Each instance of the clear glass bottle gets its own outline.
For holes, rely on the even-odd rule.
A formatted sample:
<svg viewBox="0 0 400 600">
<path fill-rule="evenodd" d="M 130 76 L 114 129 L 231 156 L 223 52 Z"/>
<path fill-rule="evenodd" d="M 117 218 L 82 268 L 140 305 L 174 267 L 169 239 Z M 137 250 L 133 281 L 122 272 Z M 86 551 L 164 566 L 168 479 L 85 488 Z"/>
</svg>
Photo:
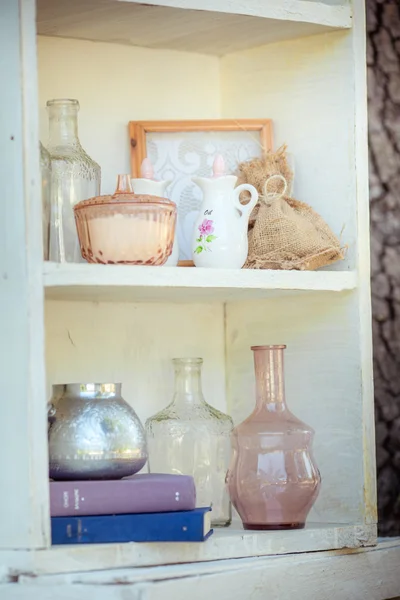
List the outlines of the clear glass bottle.
<svg viewBox="0 0 400 600">
<path fill-rule="evenodd" d="M 51 158 L 52 173 L 51 184 L 51 216 L 50 239 L 50 260 L 57 262 L 83 262 L 81 255 L 73 211 L 73 206 L 80 201 L 96 196 L 100 194 L 100 187 L 101 171 L 99 165 L 88 156 L 81 145 L 78 136 L 78 121 L 79 101 L 71 99 L 56 99 L 47 102 L 47 106 L 49 118 L 49 139 L 48 148 Z"/>
<path fill-rule="evenodd" d="M 312 453 L 313 429 L 301 421 L 291 413 L 286 404 L 284 386 L 283 354 L 286 346 L 253 346 L 256 380 L 256 407 L 248 418 L 234 429 L 232 436 L 233 455 L 227 478 L 227 484 L 232 502 L 241 517 L 245 529 L 298 529 L 304 527 L 307 516 L 319 493 L 321 478 Z"/>
<path fill-rule="evenodd" d="M 172 402 L 163 410 L 147 420 L 146 425 L 150 472 L 193 475 L 196 486 L 197 507 L 212 506 L 212 526 L 225 526 L 231 523 L 231 506 L 225 484 L 225 480 L 231 454 L 230 437 L 233 426 L 232 418 L 211 406 L 204 399 L 201 386 L 201 369 L 203 361 L 201 358 L 179 358 L 173 360 L 175 371 L 175 390 Z"/>
<path fill-rule="evenodd" d="M 41 181 L 42 209 L 42 221 L 43 243 L 43 260 L 49 260 L 49 244 L 50 224 L 51 202 L 51 158 L 49 153 L 40 141 L 39 143 L 40 155 Z"/>
</svg>

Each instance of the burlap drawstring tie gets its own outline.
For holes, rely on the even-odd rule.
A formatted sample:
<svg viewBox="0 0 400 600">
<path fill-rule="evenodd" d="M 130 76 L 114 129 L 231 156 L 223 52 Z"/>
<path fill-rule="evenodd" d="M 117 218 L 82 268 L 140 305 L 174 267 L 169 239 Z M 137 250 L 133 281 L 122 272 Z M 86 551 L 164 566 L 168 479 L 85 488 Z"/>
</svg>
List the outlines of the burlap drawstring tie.
<svg viewBox="0 0 400 600">
<path fill-rule="evenodd" d="M 286 179 L 280 174 L 273 174 L 265 181 L 253 227 L 248 234 L 249 248 L 247 261 L 244 268 L 261 269 L 302 270 L 314 270 L 333 263 L 344 258 L 344 248 L 341 248 L 340 241 L 333 233 L 323 219 L 308 205 L 286 195 L 288 185 Z M 268 191 L 273 181 L 278 179 L 284 183 L 280 191 Z"/>
<path fill-rule="evenodd" d="M 285 197 L 288 186 L 287 182 L 284 176 L 280 174 L 274 174 L 269 177 L 265 182 L 263 186 L 263 194 L 259 196 L 260 200 L 265 203 L 270 204 L 274 200 L 281 199 L 279 198 Z M 282 191 L 272 191 L 268 192 L 268 186 L 275 180 L 281 180 L 283 183 L 283 187 Z"/>
</svg>

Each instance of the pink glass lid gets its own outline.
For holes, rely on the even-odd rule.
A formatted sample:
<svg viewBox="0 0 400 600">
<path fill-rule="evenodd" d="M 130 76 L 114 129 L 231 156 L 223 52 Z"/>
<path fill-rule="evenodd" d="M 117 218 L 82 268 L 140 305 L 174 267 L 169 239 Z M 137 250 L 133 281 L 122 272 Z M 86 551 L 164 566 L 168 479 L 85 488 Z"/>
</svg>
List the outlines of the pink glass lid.
<svg viewBox="0 0 400 600">
<path fill-rule="evenodd" d="M 133 192 L 130 181 L 130 175 L 118 175 L 117 180 L 117 185 L 116 190 L 113 195 L 106 195 L 96 196 L 80 202 L 74 206 L 74 211 L 76 211 L 93 206 L 99 206 L 108 204 L 115 205 L 123 203 L 145 204 L 160 207 L 170 208 L 176 210 L 176 204 L 172 201 L 161 197 L 150 195 L 137 195 Z"/>
</svg>

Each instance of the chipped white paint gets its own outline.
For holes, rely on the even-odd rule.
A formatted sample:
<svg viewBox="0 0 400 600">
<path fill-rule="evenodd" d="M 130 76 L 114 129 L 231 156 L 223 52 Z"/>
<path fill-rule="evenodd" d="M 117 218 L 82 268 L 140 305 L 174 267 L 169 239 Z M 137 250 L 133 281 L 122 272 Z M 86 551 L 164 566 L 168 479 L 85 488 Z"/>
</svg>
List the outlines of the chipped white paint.
<svg viewBox="0 0 400 600">
<path fill-rule="evenodd" d="M 376 487 L 375 435 L 374 404 L 374 394 L 372 374 L 373 364 L 372 356 L 371 315 L 369 224 L 369 209 L 368 162 L 368 127 L 367 106 L 365 100 L 367 93 L 366 64 L 366 36 L 361 34 L 365 28 L 364 0 L 354 0 L 355 14 L 353 41 L 354 103 L 355 109 L 355 138 L 354 142 L 357 204 L 359 208 L 357 212 L 358 240 L 358 269 L 360 276 L 360 280 L 358 288 L 358 305 L 360 340 L 360 362 L 362 379 L 363 411 L 362 419 L 363 427 L 363 470 L 364 484 L 363 488 L 364 498 L 363 507 L 365 523 L 377 522 Z"/>
<path fill-rule="evenodd" d="M 227 2 L 223 0 L 149 0 L 147 4 L 155 6 L 161 6 L 189 10 L 197 10 L 251 16 L 261 19 L 274 19 L 286 21 L 303 21 L 335 27 L 350 28 L 352 23 L 351 18 L 352 12 L 349 2 L 345 0 L 272 0 L 267 1 L 261 0 L 231 0 Z M 140 0 L 118 0 L 132 4 L 140 4 Z"/>
<path fill-rule="evenodd" d="M 1 396 L 0 407 L 0 548 L 24 548 L 45 546 L 49 540 L 48 503 L 48 489 L 45 483 L 47 477 L 46 406 L 44 386 L 43 295 L 41 264 L 41 208 L 39 186 L 39 164 L 36 104 L 36 43 L 33 24 L 35 6 L 29 1 L 4 0 L 1 4 L 0 33 L 0 77 L 6 84 L 3 88 L 0 123 L 0 175 L 2 183 L 2 218 L 0 222 L 0 365 Z"/>
<path fill-rule="evenodd" d="M 116 570 L 105 573 L 85 573 L 78 575 L 32 578 L 23 576 L 18 583 L 0 586 L 0 597 L 4 600 L 23 600 L 37 596 L 42 600 L 80 600 L 89 595 L 101 600 L 165 600 L 165 598 L 201 600 L 207 597 L 223 600 L 264 600 L 270 598 L 308 600 L 320 600 L 325 597 L 331 600 L 363 600 L 367 599 L 382 600 L 397 597 L 400 593 L 400 582 L 398 574 L 398 567 L 400 560 L 400 546 L 398 541 L 390 543 L 385 542 L 375 549 L 364 549 L 349 553 L 345 551 L 333 553 L 328 552 L 285 556 L 270 558 L 258 558 L 230 561 L 218 561 L 197 566 L 189 565 L 133 570 Z"/>
<path fill-rule="evenodd" d="M 38 0 L 38 32 L 43 35 L 66 37 L 131 45 L 220 55 L 281 40 L 317 34 L 334 29 L 351 28 L 351 9 L 348 4 L 330 5 L 323 2 L 296 0 L 285 1 L 277 0 L 229 0 L 151 0 L 145 3 L 138 0 L 102 0 L 100 7 L 97 0 L 69 0 L 68 4 L 62 0 Z"/>
<path fill-rule="evenodd" d="M 186 543 L 144 544 L 140 543 L 62 546 L 41 550 L 23 555 L 14 553 L 5 557 L 11 571 L 40 575 L 109 569 L 185 563 L 205 562 L 256 556 L 269 556 L 316 551 L 325 551 L 334 548 L 356 548 L 373 545 L 376 540 L 376 526 L 349 526 L 337 524 L 318 524 L 310 522 L 304 530 L 265 532 L 254 532 L 244 531 L 236 525 L 225 529 L 217 529 L 206 544 Z"/>
</svg>

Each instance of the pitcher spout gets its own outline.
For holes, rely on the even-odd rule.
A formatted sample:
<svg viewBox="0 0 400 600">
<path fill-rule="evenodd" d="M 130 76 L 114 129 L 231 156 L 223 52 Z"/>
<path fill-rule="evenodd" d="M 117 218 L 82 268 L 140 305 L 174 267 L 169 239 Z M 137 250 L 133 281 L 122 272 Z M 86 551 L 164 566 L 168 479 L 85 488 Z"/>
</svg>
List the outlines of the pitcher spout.
<svg viewBox="0 0 400 600">
<path fill-rule="evenodd" d="M 231 193 L 234 189 L 237 181 L 237 177 L 232 175 L 228 175 L 217 178 L 193 177 L 192 180 L 196 185 L 198 185 L 205 195 L 208 193 L 212 194 L 224 192 Z"/>
<path fill-rule="evenodd" d="M 191 179 L 193 183 L 197 185 L 202 189 L 204 189 L 203 187 L 203 183 L 208 180 L 206 179 L 208 178 L 200 177 L 192 177 Z"/>
</svg>

